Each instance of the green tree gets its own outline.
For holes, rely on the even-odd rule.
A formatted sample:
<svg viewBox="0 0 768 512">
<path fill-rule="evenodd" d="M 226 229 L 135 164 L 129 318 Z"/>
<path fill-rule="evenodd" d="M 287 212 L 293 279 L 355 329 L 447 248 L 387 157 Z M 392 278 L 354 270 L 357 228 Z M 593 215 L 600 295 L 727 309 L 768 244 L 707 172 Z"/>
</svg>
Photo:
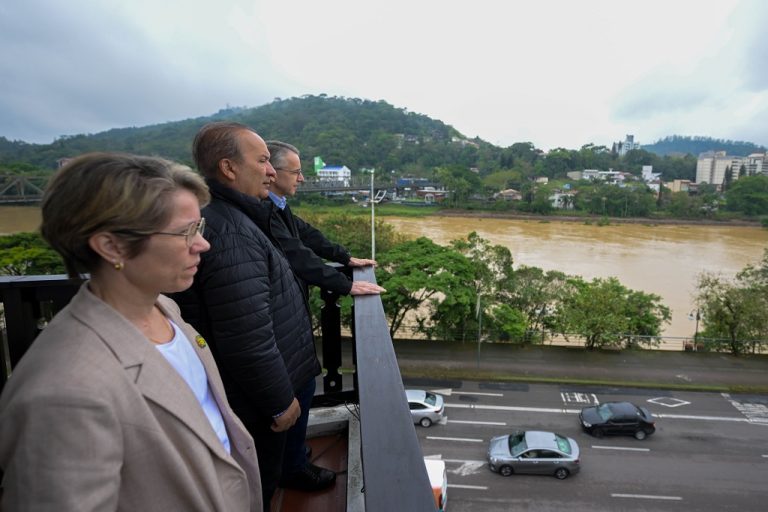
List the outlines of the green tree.
<svg viewBox="0 0 768 512">
<path fill-rule="evenodd" d="M 424 237 L 397 245 L 377 259 L 379 266 L 376 274 L 381 278 L 379 284 L 388 290 L 382 296 L 384 310 L 390 322 L 390 334 L 394 336 L 409 313 L 415 314 L 415 319 L 426 333 L 433 324 L 431 317 L 439 305 L 446 301 L 445 307 L 466 315 L 473 305 L 471 289 L 468 285 L 474 279 L 474 267 L 467 258 L 455 250 L 441 246 Z"/>
<path fill-rule="evenodd" d="M 39 233 L 26 232 L 16 234 L 0 236 L 0 274 L 7 275 L 64 274 L 66 270 L 59 254 L 51 248 L 42 238 Z"/>
<path fill-rule="evenodd" d="M 454 207 L 466 204 L 467 201 L 472 193 L 480 190 L 480 181 L 479 177 L 463 168 L 455 166 L 443 167 L 435 169 L 435 175 L 438 181 L 443 184 L 449 193 L 446 204 Z"/>
<path fill-rule="evenodd" d="M 738 273 L 734 279 L 728 279 L 720 275 L 709 273 L 700 274 L 697 284 L 696 303 L 703 320 L 703 337 L 728 339 L 728 350 L 735 355 L 744 353 L 749 347 L 753 353 L 768 345 L 768 317 L 764 314 L 768 307 L 768 250 L 757 265 L 748 265 Z M 721 348 L 715 344 L 713 348 Z"/>
<path fill-rule="evenodd" d="M 554 313 L 558 308 L 564 293 L 565 288 L 569 286 L 568 275 L 558 271 L 546 271 L 537 267 L 522 266 L 514 271 L 512 278 L 504 287 L 501 293 L 500 301 L 512 310 L 520 312 L 524 321 L 526 334 L 523 339 L 524 343 L 533 341 L 535 334 L 551 328 L 555 322 Z"/>
<path fill-rule="evenodd" d="M 477 321 L 481 315 L 483 325 L 487 331 L 497 331 L 501 329 L 513 329 L 511 324 L 516 319 L 513 313 L 503 308 L 499 301 L 506 286 L 511 280 L 513 273 L 513 258 L 508 248 L 498 245 L 491 245 L 489 241 L 480 237 L 476 232 L 472 232 L 465 238 L 451 241 L 451 247 L 466 257 L 472 265 L 473 276 L 471 282 L 467 282 L 471 290 L 475 313 L 469 316 Z M 469 335 L 468 329 L 474 330 L 477 325 L 462 321 L 460 335 L 462 340 Z M 441 324 L 447 324 L 442 314 L 439 320 Z"/>
<path fill-rule="evenodd" d="M 635 336 L 658 337 L 663 323 L 668 322 L 670 318 L 669 308 L 660 303 L 660 296 L 632 290 L 625 287 L 614 277 L 604 279 L 595 279 L 588 283 L 579 278 L 572 278 L 570 289 L 561 302 L 556 321 L 558 329 L 567 339 L 574 335 L 583 336 L 586 348 L 591 349 L 631 345 Z M 653 343 L 650 338 L 643 338 L 643 343 Z"/>
<path fill-rule="evenodd" d="M 726 192 L 726 204 L 728 209 L 732 211 L 738 211 L 750 216 L 763 215 L 768 213 L 768 176 L 762 175 L 756 175 L 754 176 L 747 176 L 736 181 Z"/>
</svg>

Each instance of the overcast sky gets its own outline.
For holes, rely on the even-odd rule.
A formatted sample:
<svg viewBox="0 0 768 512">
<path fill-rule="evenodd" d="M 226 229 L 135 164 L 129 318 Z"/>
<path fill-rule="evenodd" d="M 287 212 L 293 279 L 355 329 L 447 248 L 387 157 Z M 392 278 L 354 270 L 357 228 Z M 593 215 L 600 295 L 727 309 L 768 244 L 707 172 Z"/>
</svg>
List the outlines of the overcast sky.
<svg viewBox="0 0 768 512">
<path fill-rule="evenodd" d="M 48 144 L 58 136 L 98 132 L 116 127 L 139 126 L 209 115 L 228 105 L 255 107 L 279 98 L 321 93 L 381 101 L 441 120 L 464 134 L 504 146 L 527 140 L 544 150 L 562 146 L 573 150 L 587 143 L 608 146 L 632 133 L 641 144 L 672 134 L 708 136 L 768 144 L 768 2 L 757 0 L 643 0 L 535 0 L 519 1 L 389 0 L 380 2 L 355 0 L 0 0 L 0 137 Z"/>
</svg>

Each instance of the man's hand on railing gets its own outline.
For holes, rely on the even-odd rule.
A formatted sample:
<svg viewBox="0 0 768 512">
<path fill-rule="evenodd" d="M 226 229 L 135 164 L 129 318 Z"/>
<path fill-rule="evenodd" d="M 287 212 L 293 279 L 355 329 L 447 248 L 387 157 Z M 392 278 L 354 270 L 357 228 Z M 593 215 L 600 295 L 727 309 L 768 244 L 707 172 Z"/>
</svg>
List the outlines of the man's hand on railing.
<svg viewBox="0 0 768 512">
<path fill-rule="evenodd" d="M 350 257 L 349 261 L 348 266 L 353 267 L 376 266 L 376 261 L 372 259 L 365 259 Z"/>
<path fill-rule="evenodd" d="M 281 432 L 287 430 L 295 424 L 301 413 L 301 409 L 298 401 L 295 397 L 288 408 L 276 417 L 273 417 L 273 424 L 270 428 L 276 432 Z"/>
<path fill-rule="evenodd" d="M 364 295 L 379 294 L 387 291 L 386 289 L 374 283 L 363 281 L 357 281 L 353 282 L 352 287 L 350 291 L 350 295 Z"/>
</svg>

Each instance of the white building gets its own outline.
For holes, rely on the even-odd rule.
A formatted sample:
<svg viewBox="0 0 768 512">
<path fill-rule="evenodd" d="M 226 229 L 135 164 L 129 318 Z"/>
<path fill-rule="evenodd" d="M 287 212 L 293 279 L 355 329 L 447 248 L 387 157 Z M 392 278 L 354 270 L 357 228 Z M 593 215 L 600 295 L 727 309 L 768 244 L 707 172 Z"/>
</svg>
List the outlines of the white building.
<svg viewBox="0 0 768 512">
<path fill-rule="evenodd" d="M 700 154 L 697 162 L 696 177 L 696 183 L 707 183 L 721 187 L 725 180 L 726 170 L 730 171 L 733 181 L 737 180 L 739 176 L 739 172 L 742 165 L 747 166 L 749 157 L 728 156 L 725 151 L 710 151 Z"/>
<path fill-rule="evenodd" d="M 746 166 L 746 175 L 751 176 L 753 175 L 764 174 L 768 175 L 768 159 L 766 153 L 754 153 L 746 157 L 745 168 Z"/>
<path fill-rule="evenodd" d="M 613 151 L 620 156 L 624 156 L 628 151 L 634 150 L 641 149 L 641 144 L 634 142 L 634 135 L 628 134 L 623 142 L 617 142 L 613 144 Z"/>
<path fill-rule="evenodd" d="M 652 182 L 657 180 L 661 178 L 661 173 L 653 173 L 653 165 L 642 165 L 642 180 L 645 182 Z"/>
<path fill-rule="evenodd" d="M 317 171 L 317 175 L 320 181 L 334 181 L 343 182 L 345 186 L 348 186 L 351 178 L 351 170 L 345 166 L 325 166 Z"/>
</svg>

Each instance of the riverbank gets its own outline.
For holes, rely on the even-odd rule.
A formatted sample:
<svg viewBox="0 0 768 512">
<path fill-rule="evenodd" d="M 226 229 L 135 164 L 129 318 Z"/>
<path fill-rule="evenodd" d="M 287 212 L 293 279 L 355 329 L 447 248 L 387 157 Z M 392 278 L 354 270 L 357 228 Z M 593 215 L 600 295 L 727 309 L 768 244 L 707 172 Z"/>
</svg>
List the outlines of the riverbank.
<svg viewBox="0 0 768 512">
<path fill-rule="evenodd" d="M 494 218 L 516 220 L 527 220 L 539 222 L 577 222 L 587 224 L 628 224 L 651 225 L 670 225 L 715 226 L 726 227 L 730 226 L 761 227 L 760 221 L 754 221 L 739 219 L 719 220 L 709 219 L 633 218 L 587 216 L 543 215 L 527 214 L 516 212 L 503 212 L 476 210 L 442 209 L 428 214 L 437 216 L 454 217 Z"/>
</svg>

